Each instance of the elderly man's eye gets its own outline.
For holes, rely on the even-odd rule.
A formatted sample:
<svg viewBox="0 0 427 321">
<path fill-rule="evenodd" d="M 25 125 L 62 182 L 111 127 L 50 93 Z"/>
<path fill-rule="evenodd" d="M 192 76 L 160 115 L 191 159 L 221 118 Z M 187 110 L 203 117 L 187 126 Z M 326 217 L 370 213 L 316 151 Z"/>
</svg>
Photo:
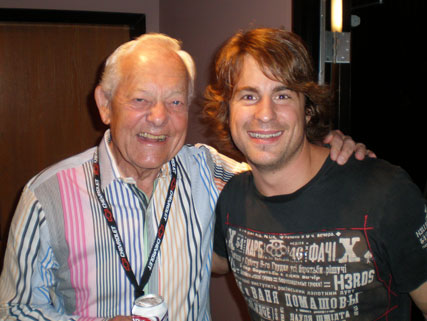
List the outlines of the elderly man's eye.
<svg viewBox="0 0 427 321">
<path fill-rule="evenodd" d="M 170 101 L 170 106 L 174 108 L 179 108 L 184 106 L 186 104 L 181 100 L 174 100 Z"/>
<path fill-rule="evenodd" d="M 150 101 L 144 98 L 138 97 L 133 99 L 133 103 L 138 106 L 146 106 L 151 103 L 150 102 Z"/>
<path fill-rule="evenodd" d="M 140 109 L 144 109 L 150 106 L 150 101 L 144 98 L 138 97 L 131 99 L 131 106 L 132 104 L 133 108 Z"/>
</svg>

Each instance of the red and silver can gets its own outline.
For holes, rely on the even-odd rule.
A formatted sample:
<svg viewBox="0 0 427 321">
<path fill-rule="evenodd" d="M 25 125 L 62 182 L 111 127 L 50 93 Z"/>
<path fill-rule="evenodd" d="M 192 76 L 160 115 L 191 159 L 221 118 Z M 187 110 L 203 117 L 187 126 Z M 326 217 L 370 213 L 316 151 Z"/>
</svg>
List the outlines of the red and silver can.
<svg viewBox="0 0 427 321">
<path fill-rule="evenodd" d="M 153 294 L 149 294 L 147 295 L 141 296 L 136 299 L 132 310 L 132 321 L 168 321 L 168 312 L 166 304 L 164 300 L 161 296 Z"/>
</svg>

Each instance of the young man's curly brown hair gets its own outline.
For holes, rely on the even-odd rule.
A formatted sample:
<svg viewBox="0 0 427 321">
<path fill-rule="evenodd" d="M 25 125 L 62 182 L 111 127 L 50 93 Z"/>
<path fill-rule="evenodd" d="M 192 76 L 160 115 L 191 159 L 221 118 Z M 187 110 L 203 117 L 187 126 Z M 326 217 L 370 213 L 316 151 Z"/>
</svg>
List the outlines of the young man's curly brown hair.
<svg viewBox="0 0 427 321">
<path fill-rule="evenodd" d="M 318 143 L 330 130 L 330 119 L 331 93 L 328 86 L 321 86 L 316 83 L 312 60 L 302 40 L 294 33 L 279 29 L 267 28 L 259 28 L 245 32 L 241 32 L 236 34 L 228 40 L 218 53 L 215 60 L 215 74 L 205 92 L 205 99 L 204 116 L 218 136 L 218 145 L 227 148 L 232 144 L 229 128 L 229 103 L 233 95 L 236 84 L 239 78 L 245 56 L 249 55 L 256 60 L 264 74 L 271 79 L 282 83 L 291 90 L 301 93 L 305 96 L 305 113 L 311 117 L 306 127 L 306 134 L 309 141 Z"/>
</svg>

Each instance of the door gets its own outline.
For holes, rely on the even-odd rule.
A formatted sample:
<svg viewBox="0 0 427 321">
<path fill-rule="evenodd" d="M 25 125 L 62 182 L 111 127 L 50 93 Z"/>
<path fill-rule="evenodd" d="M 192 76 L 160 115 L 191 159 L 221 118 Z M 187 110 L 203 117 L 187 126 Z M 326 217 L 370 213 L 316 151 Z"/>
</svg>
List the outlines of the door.
<svg viewBox="0 0 427 321">
<path fill-rule="evenodd" d="M 2 182 L 0 186 L 0 268 L 7 237 L 9 224 L 23 187 L 29 179 L 48 166 L 67 157 L 80 152 L 96 144 L 106 129 L 100 120 L 93 97 L 93 91 L 99 79 L 105 59 L 117 46 L 130 39 L 130 25 L 125 23 L 113 24 L 113 20 L 91 13 L 92 18 L 97 17 L 94 24 L 89 21 L 74 22 L 68 18 L 80 16 L 67 12 L 65 23 L 51 23 L 46 17 L 46 11 L 43 11 L 43 19 L 27 22 L 0 21 L 0 146 L 2 153 L 0 160 L 0 175 Z M 61 14 L 53 11 L 53 16 L 57 21 Z M 29 17 L 40 17 L 37 12 Z M 99 23 L 106 20 L 109 24 Z"/>
</svg>

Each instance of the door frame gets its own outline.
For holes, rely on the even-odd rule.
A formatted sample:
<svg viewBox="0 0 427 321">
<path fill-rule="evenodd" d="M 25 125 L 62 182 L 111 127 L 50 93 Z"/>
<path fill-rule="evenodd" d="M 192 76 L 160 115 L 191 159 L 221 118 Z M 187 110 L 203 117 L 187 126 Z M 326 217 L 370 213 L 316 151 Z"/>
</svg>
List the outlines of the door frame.
<svg viewBox="0 0 427 321">
<path fill-rule="evenodd" d="M 84 24 L 121 25 L 125 25 L 129 27 L 130 38 L 132 39 L 142 34 L 146 33 L 146 21 L 145 14 L 137 13 L 124 13 L 110 12 L 88 11 L 64 10 L 31 9 L 18 9 L 0 8 L 0 22 L 22 22 L 57 23 Z"/>
</svg>

